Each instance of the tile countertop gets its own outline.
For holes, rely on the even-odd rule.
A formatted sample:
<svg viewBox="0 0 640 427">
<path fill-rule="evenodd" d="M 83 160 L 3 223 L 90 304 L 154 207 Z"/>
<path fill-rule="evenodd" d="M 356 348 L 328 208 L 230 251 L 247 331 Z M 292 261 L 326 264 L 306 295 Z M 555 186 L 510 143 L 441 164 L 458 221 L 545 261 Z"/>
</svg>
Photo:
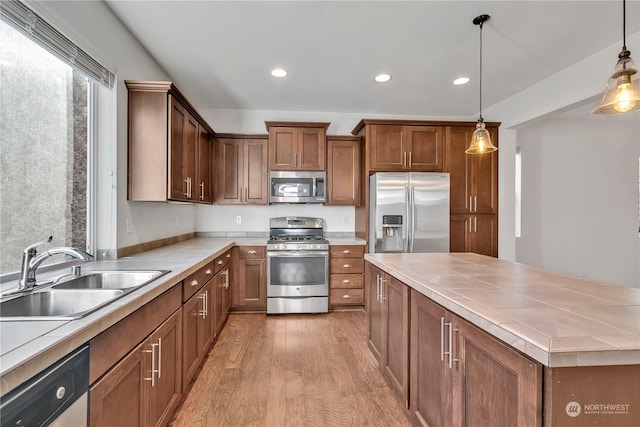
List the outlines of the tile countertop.
<svg viewBox="0 0 640 427">
<path fill-rule="evenodd" d="M 622 287 L 556 273 L 525 265 L 471 253 L 415 254 L 365 254 L 365 259 L 442 306 L 546 366 L 555 367 L 620 365 L 640 364 L 640 290 Z"/>
<path fill-rule="evenodd" d="M 100 270 L 113 270 L 156 269 L 171 270 L 169 273 L 102 308 L 80 319 L 69 321 L 0 321 L 0 396 L 4 394 L 38 373 L 128 315 L 175 285 L 185 278 L 235 245 L 255 245 L 256 239 L 239 237 L 234 239 L 228 238 L 196 238 L 117 260 L 88 262 L 83 264 L 83 271 Z"/>
</svg>

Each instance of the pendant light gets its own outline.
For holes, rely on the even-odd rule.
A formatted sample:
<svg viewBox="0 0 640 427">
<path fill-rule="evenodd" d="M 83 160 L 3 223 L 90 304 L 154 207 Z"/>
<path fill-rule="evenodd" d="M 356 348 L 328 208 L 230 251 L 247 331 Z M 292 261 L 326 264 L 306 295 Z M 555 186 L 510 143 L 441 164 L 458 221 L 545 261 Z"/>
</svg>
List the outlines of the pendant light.
<svg viewBox="0 0 640 427">
<path fill-rule="evenodd" d="M 482 154 L 496 151 L 498 149 L 492 144 L 489 131 L 485 127 L 484 120 L 482 116 L 482 31 L 483 25 L 491 16 L 484 14 L 476 17 L 473 21 L 473 25 L 479 25 L 480 29 L 480 61 L 479 86 L 480 90 L 479 97 L 480 100 L 479 117 L 476 127 L 476 129 L 473 133 L 469 147 L 465 152 L 467 154 Z"/>
<path fill-rule="evenodd" d="M 609 79 L 606 86 L 603 97 L 599 105 L 592 110 L 592 114 L 609 115 L 625 113 L 633 111 L 640 111 L 640 79 L 638 79 L 637 72 L 633 67 L 633 62 L 630 55 L 630 51 L 626 47 L 626 2 L 623 0 L 623 44 L 621 52 L 618 55 L 618 59 L 614 72 Z M 631 78 L 635 75 L 635 80 Z"/>
</svg>

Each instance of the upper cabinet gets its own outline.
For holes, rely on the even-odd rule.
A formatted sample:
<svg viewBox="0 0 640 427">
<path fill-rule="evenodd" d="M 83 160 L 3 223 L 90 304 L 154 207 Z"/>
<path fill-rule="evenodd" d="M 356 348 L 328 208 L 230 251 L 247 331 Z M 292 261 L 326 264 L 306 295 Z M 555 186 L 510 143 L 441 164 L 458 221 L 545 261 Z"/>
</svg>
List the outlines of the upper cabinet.
<svg viewBox="0 0 640 427">
<path fill-rule="evenodd" d="M 354 206 L 360 204 L 360 138 L 352 136 L 327 136 L 327 171 L 326 175 L 327 179 L 326 192 L 326 205 L 349 205 Z"/>
<path fill-rule="evenodd" d="M 203 203 L 212 203 L 212 161 L 211 137 L 215 133 L 177 88 L 170 82 L 125 81 L 128 91 L 128 200 L 137 201 L 164 201 L 168 200 Z"/>
<path fill-rule="evenodd" d="M 289 171 L 293 170 L 312 171 L 325 171 L 326 133 L 329 123 L 285 122 L 265 122 L 269 133 L 269 170 L 280 170 Z"/>
<path fill-rule="evenodd" d="M 217 156 L 217 188 L 215 199 L 216 204 L 236 205 L 245 204 L 268 204 L 267 137 L 259 135 L 219 134 L 216 138 Z"/>
<path fill-rule="evenodd" d="M 444 128 L 440 126 L 417 126 L 396 124 L 377 124 L 370 127 L 369 155 L 369 170 L 374 171 L 442 171 L 444 163 Z"/>
</svg>

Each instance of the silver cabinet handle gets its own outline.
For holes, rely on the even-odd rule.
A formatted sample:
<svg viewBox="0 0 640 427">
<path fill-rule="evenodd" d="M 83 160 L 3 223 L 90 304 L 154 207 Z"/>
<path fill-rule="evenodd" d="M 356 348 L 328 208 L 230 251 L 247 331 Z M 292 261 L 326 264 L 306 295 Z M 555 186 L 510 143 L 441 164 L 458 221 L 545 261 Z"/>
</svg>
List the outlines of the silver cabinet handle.
<svg viewBox="0 0 640 427">
<path fill-rule="evenodd" d="M 409 152 L 408 154 L 409 158 L 409 162 L 408 167 L 411 168 L 412 166 L 412 152 Z"/>
<path fill-rule="evenodd" d="M 201 182 L 200 185 L 200 200 L 204 200 L 205 183 L 203 182 Z"/>
<path fill-rule="evenodd" d="M 382 303 L 387 299 L 385 295 L 384 287 L 384 283 L 387 281 L 384 278 L 384 276 L 381 276 L 380 284 L 381 282 L 380 291 L 380 302 Z"/>
<path fill-rule="evenodd" d="M 349 264 L 343 264 L 343 268 L 350 268 L 353 267 Z"/>
<path fill-rule="evenodd" d="M 403 167 L 406 167 L 407 165 L 407 152 L 404 152 L 403 155 L 403 159 L 402 163 Z"/>
<path fill-rule="evenodd" d="M 186 187 L 184 195 L 188 198 L 190 197 L 189 194 L 189 184 L 190 178 L 188 177 L 184 180 L 185 184 L 185 188 Z"/>
<path fill-rule="evenodd" d="M 251 250 L 247 251 L 247 253 L 253 255 L 253 254 L 257 254 L 257 251 L 255 250 Z"/>
<path fill-rule="evenodd" d="M 444 354 L 445 356 L 444 347 L 444 327 L 445 323 L 444 321 L 444 317 L 441 317 L 441 321 L 440 324 L 441 328 L 440 333 L 440 343 L 441 357 L 441 361 L 444 361 Z"/>
<path fill-rule="evenodd" d="M 477 196 L 474 196 L 474 212 L 477 212 Z"/>
<path fill-rule="evenodd" d="M 198 280 L 194 279 L 194 281 L 193 279 L 190 285 L 193 287 L 197 286 L 199 284 Z"/>
<path fill-rule="evenodd" d="M 229 254 L 226 255 L 226 258 L 230 258 L 231 256 L 230 252 Z"/>
<path fill-rule="evenodd" d="M 225 284 L 224 282 L 223 286 L 226 290 L 227 289 L 229 288 L 229 269 L 226 270 L 221 273 L 224 274 L 226 276 L 225 280 Z"/>
<path fill-rule="evenodd" d="M 201 319 L 205 319 L 207 314 L 207 291 L 204 291 L 206 292 L 201 294 L 197 297 L 202 300 L 203 306 L 202 305 L 202 310 L 199 311 L 198 315 L 199 315 L 203 318 Z"/>
<path fill-rule="evenodd" d="M 472 219 L 473 218 L 469 217 L 469 233 L 473 232 L 472 231 Z"/>
<path fill-rule="evenodd" d="M 151 386 L 155 388 L 155 375 L 158 371 L 156 370 L 155 363 L 155 350 L 158 345 L 159 344 L 151 344 L 151 350 L 144 350 L 141 352 L 147 353 L 151 353 L 151 376 L 150 378 L 146 377 L 143 379 L 146 381 L 151 381 Z"/>
<path fill-rule="evenodd" d="M 297 166 L 297 153 L 294 152 L 293 154 L 294 166 L 293 164 L 294 168 Z"/>
<path fill-rule="evenodd" d="M 377 285 L 377 301 L 380 302 L 380 297 L 381 292 L 380 290 L 381 288 L 380 283 L 381 279 L 380 275 L 377 275 L 376 283 Z"/>
<path fill-rule="evenodd" d="M 207 269 L 205 272 L 206 275 L 210 275 L 214 272 L 210 269 Z"/>
<path fill-rule="evenodd" d="M 449 352 L 448 350 L 449 358 L 449 368 L 451 369 L 453 366 L 453 362 L 458 362 L 458 359 L 453 357 L 453 332 L 458 330 L 457 328 L 453 328 L 453 322 L 449 322 L 451 323 L 448 323 L 449 329 Z"/>
<path fill-rule="evenodd" d="M 346 294 L 341 297 L 344 299 L 350 299 L 351 297 L 350 295 Z"/>
<path fill-rule="evenodd" d="M 222 265 L 223 263 L 222 259 L 221 261 L 220 259 L 217 263 L 218 265 Z"/>
<path fill-rule="evenodd" d="M 162 345 L 162 338 L 158 338 L 158 369 L 157 371 L 159 380 L 161 378 L 162 362 L 161 364 Z"/>
<path fill-rule="evenodd" d="M 348 249 L 344 250 L 341 252 L 344 254 L 349 254 L 352 252 Z"/>
<path fill-rule="evenodd" d="M 473 199 L 472 196 L 469 196 L 469 211 L 472 212 L 473 212 L 473 202 L 472 204 Z"/>
<path fill-rule="evenodd" d="M 477 232 L 477 216 L 474 216 L 474 232 L 478 233 Z"/>
<path fill-rule="evenodd" d="M 341 282 L 344 284 L 350 284 L 351 282 L 351 280 L 347 279 L 345 279 Z"/>
</svg>

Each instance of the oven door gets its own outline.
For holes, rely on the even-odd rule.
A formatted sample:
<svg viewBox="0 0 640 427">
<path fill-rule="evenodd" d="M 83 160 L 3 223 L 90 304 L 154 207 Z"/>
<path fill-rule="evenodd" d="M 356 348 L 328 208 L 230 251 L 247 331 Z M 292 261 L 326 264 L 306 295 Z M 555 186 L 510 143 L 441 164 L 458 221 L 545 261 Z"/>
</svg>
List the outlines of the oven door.
<svg viewBox="0 0 640 427">
<path fill-rule="evenodd" d="M 295 297 L 318 296 L 328 296 L 328 251 L 268 251 L 267 276 L 267 297 Z"/>
</svg>

